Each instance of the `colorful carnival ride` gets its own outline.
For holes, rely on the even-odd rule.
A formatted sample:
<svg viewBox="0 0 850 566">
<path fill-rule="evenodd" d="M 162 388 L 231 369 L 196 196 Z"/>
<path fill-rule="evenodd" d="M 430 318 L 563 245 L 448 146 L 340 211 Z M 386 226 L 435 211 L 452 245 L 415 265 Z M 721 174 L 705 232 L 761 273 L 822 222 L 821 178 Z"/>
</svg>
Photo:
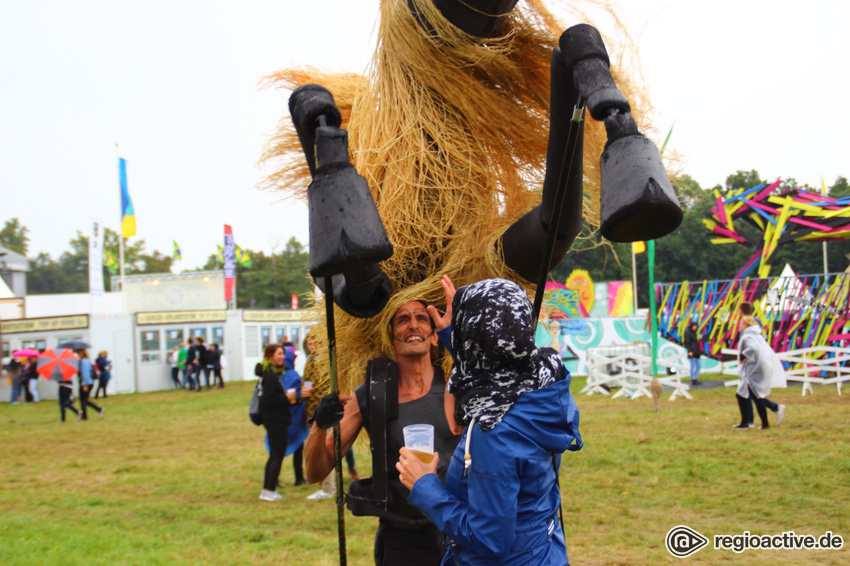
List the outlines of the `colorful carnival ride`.
<svg viewBox="0 0 850 566">
<path fill-rule="evenodd" d="M 724 198 L 715 190 L 716 205 L 711 210 L 710 218 L 704 219 L 707 228 L 717 236 L 711 239 L 712 244 L 725 244 L 729 243 L 754 244 L 743 236 L 738 228 L 744 223 L 754 226 L 760 230 L 763 237 L 754 254 L 737 275 L 736 279 L 744 278 L 757 270 L 758 277 L 764 278 L 769 275 L 772 259 L 779 246 L 792 242 L 811 241 L 820 242 L 850 239 L 850 196 L 836 199 L 813 191 L 799 188 L 787 189 L 774 193 L 782 183 L 780 179 L 769 185 L 762 184 L 748 189 L 737 189 Z"/>
<path fill-rule="evenodd" d="M 850 348 L 850 273 L 797 276 L 788 270 L 781 277 L 674 283 L 656 285 L 656 299 L 659 305 L 659 329 L 662 337 L 681 343 L 687 323 L 697 321 L 704 351 L 710 357 L 720 358 L 723 348 L 736 348 L 738 336 L 738 305 L 746 300 L 754 305 L 754 315 L 764 324 L 767 340 L 776 352 L 829 345 Z"/>
<path fill-rule="evenodd" d="M 850 272 L 807 275 L 795 275 L 788 265 L 779 277 L 768 278 L 772 258 L 780 245 L 804 241 L 836 241 L 850 238 L 850 197 L 832 198 L 803 188 L 779 189 L 783 181 L 779 180 L 771 184 L 736 190 L 723 197 L 715 190 L 716 204 L 705 224 L 715 236 L 711 241 L 715 244 L 737 243 L 754 245 L 741 234 L 740 228 L 745 222 L 761 230 L 762 237 L 753 256 L 742 268 L 735 279 L 727 280 L 658 284 L 655 289 L 659 310 L 658 317 L 661 336 L 681 343 L 685 328 L 690 321 L 698 321 L 704 352 L 709 356 L 720 359 L 723 350 L 737 347 L 739 314 L 737 306 L 746 301 L 754 305 L 754 314 L 764 326 L 767 340 L 776 352 L 817 348 L 850 348 Z M 835 353 L 825 351 L 815 356 L 828 357 Z M 755 271 L 759 277 L 748 277 Z"/>
</svg>

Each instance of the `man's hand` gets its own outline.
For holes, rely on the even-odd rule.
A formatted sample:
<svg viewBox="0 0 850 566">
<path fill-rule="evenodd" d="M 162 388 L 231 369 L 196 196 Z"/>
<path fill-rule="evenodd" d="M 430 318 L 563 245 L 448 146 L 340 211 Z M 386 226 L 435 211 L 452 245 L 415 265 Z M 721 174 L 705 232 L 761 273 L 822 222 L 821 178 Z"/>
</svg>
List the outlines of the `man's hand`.
<svg viewBox="0 0 850 566">
<path fill-rule="evenodd" d="M 345 397 L 341 398 L 337 393 L 332 393 L 323 397 L 320 401 L 315 413 L 314 421 L 319 428 L 324 429 L 328 429 L 339 423 L 342 419 L 344 412 L 344 405 L 351 397 Z"/>
<path fill-rule="evenodd" d="M 434 306 L 430 305 L 426 309 L 434 321 L 436 330 L 442 330 L 451 325 L 452 315 L 452 303 L 456 290 L 448 275 L 444 275 L 441 282 L 446 298 L 446 310 L 445 314 L 441 316 L 439 312 Z"/>
<path fill-rule="evenodd" d="M 399 472 L 399 477 L 402 484 L 410 490 L 418 479 L 427 474 L 436 473 L 439 462 L 439 455 L 435 452 L 433 455 L 433 460 L 427 464 L 423 462 L 408 449 L 405 447 L 400 448 L 400 457 L 396 467 Z"/>
</svg>

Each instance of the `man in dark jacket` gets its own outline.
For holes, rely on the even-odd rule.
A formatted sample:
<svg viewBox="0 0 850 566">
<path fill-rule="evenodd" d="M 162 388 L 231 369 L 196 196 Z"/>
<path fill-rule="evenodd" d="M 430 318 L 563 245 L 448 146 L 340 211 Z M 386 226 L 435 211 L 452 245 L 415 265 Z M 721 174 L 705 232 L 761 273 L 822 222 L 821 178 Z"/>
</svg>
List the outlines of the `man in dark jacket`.
<svg viewBox="0 0 850 566">
<path fill-rule="evenodd" d="M 690 378 L 693 386 L 702 385 L 698 380 L 701 367 L 701 349 L 698 336 L 698 323 L 694 321 L 690 323 L 685 332 L 684 339 L 684 345 L 687 350 L 687 354 L 690 366 Z"/>
<path fill-rule="evenodd" d="M 205 378 L 206 386 L 209 391 L 210 387 L 210 368 L 208 368 L 208 354 L 205 346 L 203 337 L 199 336 L 196 339 L 196 358 L 195 362 L 197 387 L 196 391 L 201 391 L 201 382 L 200 380 L 201 374 L 203 371 Z"/>
</svg>

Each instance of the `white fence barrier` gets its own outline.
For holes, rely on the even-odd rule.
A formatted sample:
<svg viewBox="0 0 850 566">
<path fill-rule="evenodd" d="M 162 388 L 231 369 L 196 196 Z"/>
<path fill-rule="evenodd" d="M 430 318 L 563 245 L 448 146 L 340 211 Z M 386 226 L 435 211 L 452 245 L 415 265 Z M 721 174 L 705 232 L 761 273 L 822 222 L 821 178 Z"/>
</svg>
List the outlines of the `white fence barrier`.
<svg viewBox="0 0 850 566">
<path fill-rule="evenodd" d="M 621 388 L 611 398 L 626 397 L 634 399 L 644 396 L 651 397 L 649 386 L 652 379 L 651 372 L 651 353 L 649 345 L 645 343 L 640 344 L 608 346 L 587 349 L 587 384 L 580 392 L 588 395 L 599 393 L 607 395 L 610 387 L 617 387 Z M 666 377 L 659 377 L 658 381 L 664 386 L 672 387 L 673 391 L 669 399 L 671 401 L 681 396 L 691 399 L 688 385 L 682 383 L 682 375 L 687 375 L 688 369 L 685 354 L 677 357 L 669 357 L 656 361 L 658 367 L 665 368 L 665 373 L 669 373 L 666 368 L 676 369 L 675 373 Z"/>
</svg>

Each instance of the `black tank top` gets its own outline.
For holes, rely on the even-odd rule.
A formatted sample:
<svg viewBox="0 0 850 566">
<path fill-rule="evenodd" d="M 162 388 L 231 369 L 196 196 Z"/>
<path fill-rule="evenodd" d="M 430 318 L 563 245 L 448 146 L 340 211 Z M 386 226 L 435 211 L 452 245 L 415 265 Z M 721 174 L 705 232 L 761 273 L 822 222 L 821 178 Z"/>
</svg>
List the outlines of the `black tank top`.
<svg viewBox="0 0 850 566">
<path fill-rule="evenodd" d="M 403 427 L 414 424 L 432 424 L 435 429 L 434 447 L 440 458 L 437 472 L 440 479 L 444 483 L 449 462 L 459 440 L 459 436 L 453 436 L 445 416 L 444 403 L 445 378 L 441 368 L 436 365 L 430 391 L 419 399 L 399 404 L 398 418 L 387 420 L 387 438 L 388 484 L 392 497 L 390 512 L 412 519 L 422 519 L 425 515 L 408 502 L 409 490 L 401 484 L 395 464 L 398 460 L 399 449 L 404 446 Z M 354 389 L 363 419 L 364 427 L 369 431 L 369 414 L 365 383 Z"/>
</svg>

